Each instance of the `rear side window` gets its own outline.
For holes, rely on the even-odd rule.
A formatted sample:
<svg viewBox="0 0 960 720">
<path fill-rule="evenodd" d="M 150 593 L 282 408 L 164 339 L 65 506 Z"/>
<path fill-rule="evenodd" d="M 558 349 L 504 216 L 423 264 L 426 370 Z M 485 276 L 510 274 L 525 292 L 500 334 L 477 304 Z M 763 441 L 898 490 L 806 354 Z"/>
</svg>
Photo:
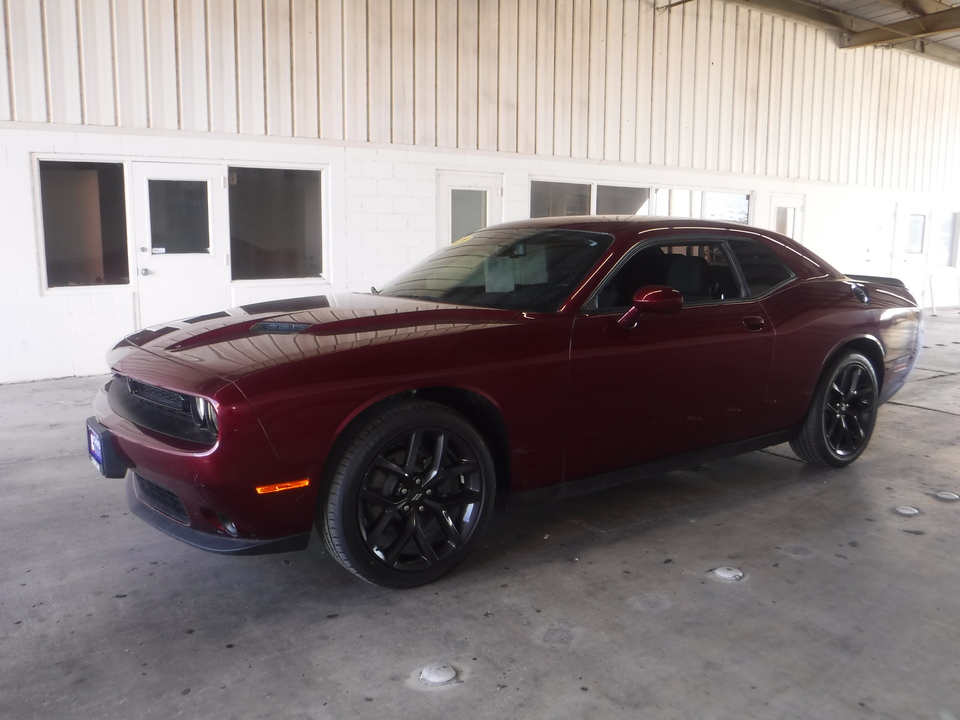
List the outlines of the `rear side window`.
<svg viewBox="0 0 960 720">
<path fill-rule="evenodd" d="M 730 238 L 728 242 L 739 265 L 748 288 L 748 297 L 754 297 L 762 295 L 792 278 L 794 274 L 790 269 L 786 267 L 776 254 L 766 247 L 755 241 L 743 239 L 736 239 Z"/>
</svg>

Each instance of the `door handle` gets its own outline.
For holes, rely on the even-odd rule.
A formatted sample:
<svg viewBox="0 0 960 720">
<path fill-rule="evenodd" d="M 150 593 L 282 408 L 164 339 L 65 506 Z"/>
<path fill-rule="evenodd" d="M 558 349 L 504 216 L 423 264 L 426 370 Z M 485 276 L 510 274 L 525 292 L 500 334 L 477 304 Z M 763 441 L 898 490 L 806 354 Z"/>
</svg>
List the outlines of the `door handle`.
<svg viewBox="0 0 960 720">
<path fill-rule="evenodd" d="M 752 332 L 756 332 L 762 330 L 765 324 L 765 322 L 763 318 L 759 316 L 750 316 L 742 318 L 743 325 L 746 329 Z"/>
<path fill-rule="evenodd" d="M 142 268 L 144 269 L 141 269 L 141 274 L 142 276 L 146 276 L 150 274 L 150 270 L 146 268 Z"/>
</svg>

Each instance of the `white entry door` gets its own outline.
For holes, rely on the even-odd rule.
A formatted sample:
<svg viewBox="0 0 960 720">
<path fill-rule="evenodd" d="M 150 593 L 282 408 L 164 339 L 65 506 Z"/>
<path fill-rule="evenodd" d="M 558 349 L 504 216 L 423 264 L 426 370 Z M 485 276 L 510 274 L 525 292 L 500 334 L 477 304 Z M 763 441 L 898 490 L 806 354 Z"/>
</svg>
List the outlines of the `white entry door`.
<svg viewBox="0 0 960 720">
<path fill-rule="evenodd" d="M 230 275 L 227 203 L 223 168 L 219 166 L 166 163 L 133 163 L 131 171 L 133 194 L 139 327 L 149 327 L 163 322 L 222 310 L 230 305 Z"/>
<path fill-rule="evenodd" d="M 923 206 L 918 206 L 900 202 L 897 207 L 896 230 L 893 258 L 893 276 L 902 280 L 922 305 L 926 299 L 928 241 L 930 234 L 930 208 Z"/>
</svg>

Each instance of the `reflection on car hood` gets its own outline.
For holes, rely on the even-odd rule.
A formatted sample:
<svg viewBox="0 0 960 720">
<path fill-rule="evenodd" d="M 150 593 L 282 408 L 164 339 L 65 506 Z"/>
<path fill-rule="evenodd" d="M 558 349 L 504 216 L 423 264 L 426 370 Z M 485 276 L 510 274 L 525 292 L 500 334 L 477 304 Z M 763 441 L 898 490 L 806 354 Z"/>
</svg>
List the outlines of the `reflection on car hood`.
<svg viewBox="0 0 960 720">
<path fill-rule="evenodd" d="M 457 333 L 486 326 L 508 323 L 519 314 L 515 311 L 451 305 L 427 301 L 359 294 L 343 294 L 258 303 L 198 317 L 158 325 L 130 335 L 115 348 L 110 358 L 111 364 L 138 348 L 231 380 L 254 371 L 286 362 L 353 348 Z"/>
</svg>

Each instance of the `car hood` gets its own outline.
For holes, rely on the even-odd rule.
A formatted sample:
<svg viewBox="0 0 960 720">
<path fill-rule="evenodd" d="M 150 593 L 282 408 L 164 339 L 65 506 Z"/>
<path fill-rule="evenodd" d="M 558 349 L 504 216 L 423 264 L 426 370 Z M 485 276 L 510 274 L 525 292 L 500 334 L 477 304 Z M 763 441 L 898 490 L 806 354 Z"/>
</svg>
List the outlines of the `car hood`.
<svg viewBox="0 0 960 720">
<path fill-rule="evenodd" d="M 211 314 L 158 325 L 130 335 L 115 347 L 108 359 L 111 365 L 122 372 L 131 354 L 142 351 L 191 367 L 207 376 L 213 375 L 229 381 L 272 366 L 359 347 L 409 341 L 419 338 L 456 334 L 493 325 L 509 324 L 521 314 L 513 310 L 489 309 L 367 294 L 335 294 L 253 304 Z"/>
</svg>

